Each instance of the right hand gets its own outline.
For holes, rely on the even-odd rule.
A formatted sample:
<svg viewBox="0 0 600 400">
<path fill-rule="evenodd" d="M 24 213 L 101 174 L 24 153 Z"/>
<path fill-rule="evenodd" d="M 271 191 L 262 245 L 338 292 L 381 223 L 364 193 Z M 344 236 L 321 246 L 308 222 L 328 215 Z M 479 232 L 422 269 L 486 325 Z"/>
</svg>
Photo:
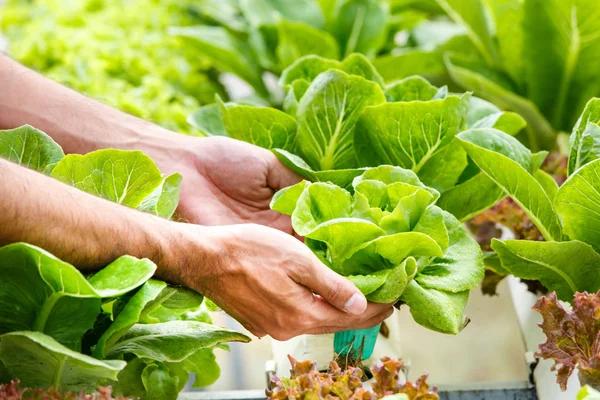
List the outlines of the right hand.
<svg viewBox="0 0 600 400">
<path fill-rule="evenodd" d="M 270 335 L 277 340 L 286 340 L 301 334 L 320 334 L 375 326 L 393 313 L 393 304 L 368 303 L 363 294 L 349 281 L 322 264 L 308 248 L 295 238 L 272 228 L 251 224 L 210 227 L 178 223 L 180 252 L 171 252 L 170 271 L 176 270 L 181 283 L 205 295 L 209 298 L 256 336 Z"/>
</svg>

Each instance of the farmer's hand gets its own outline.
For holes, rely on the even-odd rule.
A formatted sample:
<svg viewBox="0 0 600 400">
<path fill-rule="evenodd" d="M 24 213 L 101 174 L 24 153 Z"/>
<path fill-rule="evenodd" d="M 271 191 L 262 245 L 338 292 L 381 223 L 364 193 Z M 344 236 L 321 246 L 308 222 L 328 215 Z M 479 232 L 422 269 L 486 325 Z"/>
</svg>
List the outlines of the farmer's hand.
<svg viewBox="0 0 600 400">
<path fill-rule="evenodd" d="M 278 340 L 286 340 L 298 335 L 307 333 L 316 334 L 369 327 L 376 325 L 389 316 L 393 310 L 392 305 L 368 303 L 365 298 L 354 285 L 322 264 L 311 251 L 295 238 L 271 228 L 252 224 L 218 227 L 205 227 L 178 223 L 173 243 L 177 243 L 177 249 L 166 263 L 176 268 L 181 268 L 180 282 L 204 294 L 241 323 L 250 331 L 259 337 L 267 334 Z"/>
<path fill-rule="evenodd" d="M 302 178 L 282 165 L 272 152 L 247 143 L 224 137 L 196 138 L 177 134 L 175 143 L 172 136 L 169 144 L 151 149 L 149 153 L 164 173 L 180 172 L 183 177 L 178 213 L 185 221 L 205 225 L 227 225 L 245 223 L 255 223 L 276 228 L 288 233 L 292 233 L 290 217 L 271 210 L 268 205 L 275 191 L 299 182 Z"/>
</svg>

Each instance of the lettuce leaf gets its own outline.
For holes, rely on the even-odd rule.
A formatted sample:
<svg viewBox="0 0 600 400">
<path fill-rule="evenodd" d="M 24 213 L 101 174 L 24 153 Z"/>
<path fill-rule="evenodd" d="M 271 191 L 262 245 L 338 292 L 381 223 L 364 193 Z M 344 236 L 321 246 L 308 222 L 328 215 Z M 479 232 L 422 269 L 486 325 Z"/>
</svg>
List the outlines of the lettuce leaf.
<svg viewBox="0 0 600 400">
<path fill-rule="evenodd" d="M 306 244 L 332 269 L 351 280 L 371 301 L 380 302 L 402 301 L 408 304 L 417 322 L 431 329 L 446 333 L 457 334 L 463 326 L 463 314 L 469 290 L 475 287 L 483 277 L 483 258 L 480 248 L 455 218 L 434 205 L 440 193 L 423 185 L 414 172 L 399 167 L 382 166 L 365 170 L 352 183 L 353 193 L 331 183 L 311 183 L 305 181 L 278 192 L 271 204 L 272 209 L 291 215 L 294 230 L 306 238 Z M 431 306 L 431 302 L 453 305 L 443 311 Z"/>
</svg>

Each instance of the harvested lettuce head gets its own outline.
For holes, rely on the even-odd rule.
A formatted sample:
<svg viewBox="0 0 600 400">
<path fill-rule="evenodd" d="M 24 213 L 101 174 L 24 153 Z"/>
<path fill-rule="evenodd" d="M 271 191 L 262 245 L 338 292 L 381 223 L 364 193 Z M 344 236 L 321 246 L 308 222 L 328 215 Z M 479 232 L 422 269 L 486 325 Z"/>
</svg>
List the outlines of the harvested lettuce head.
<svg viewBox="0 0 600 400">
<path fill-rule="evenodd" d="M 327 266 L 350 280 L 373 302 L 390 303 L 400 300 L 408 305 L 415 320 L 425 327 L 445 333 L 457 334 L 464 325 L 463 312 L 470 292 L 484 276 L 481 249 L 455 218 L 435 205 L 440 193 L 422 184 L 414 172 L 399 167 L 381 166 L 366 170 L 352 182 L 352 192 L 330 183 L 312 183 L 305 181 L 277 193 L 271 205 L 273 209 L 291 216 L 295 231 L 306 238 L 306 244 Z"/>
</svg>

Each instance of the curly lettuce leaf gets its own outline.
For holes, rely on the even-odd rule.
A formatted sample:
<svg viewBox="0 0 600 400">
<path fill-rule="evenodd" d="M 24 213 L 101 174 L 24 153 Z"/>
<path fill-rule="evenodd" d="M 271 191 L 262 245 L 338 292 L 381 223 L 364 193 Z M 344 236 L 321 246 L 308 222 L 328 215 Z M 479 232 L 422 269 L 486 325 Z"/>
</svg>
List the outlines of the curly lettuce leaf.
<svg viewBox="0 0 600 400">
<path fill-rule="evenodd" d="M 365 108 L 357 123 L 354 141 L 357 155 L 361 166 L 375 166 L 383 164 L 396 165 L 413 170 L 418 173 L 425 164 L 440 148 L 450 143 L 456 134 L 464 129 L 465 125 L 469 95 L 460 96 L 449 96 L 443 99 L 426 102 L 416 101 L 387 103 Z"/>
<path fill-rule="evenodd" d="M 279 80 L 279 84 L 283 87 L 290 85 L 300 80 L 305 81 L 309 83 L 316 79 L 318 75 L 331 69 L 336 69 L 347 73 L 351 75 L 356 75 L 377 83 L 383 87 L 384 83 L 381 77 L 368 59 L 364 55 L 354 52 L 341 61 L 321 57 L 317 55 L 308 55 L 300 58 L 283 71 Z"/>
<path fill-rule="evenodd" d="M 559 302 L 555 293 L 539 298 L 533 309 L 541 314 L 543 321 L 540 325 L 548 341 L 539 345 L 539 351 L 535 356 L 555 361 L 552 370 L 557 371 L 557 382 L 562 390 L 566 390 L 568 378 L 577 367 L 582 385 L 589 384 L 594 386 L 598 385 L 600 374 L 600 357 L 597 350 L 599 345 L 598 341 L 600 326 L 598 319 L 600 308 L 600 297 L 598 293 L 576 293 L 573 299 L 573 310 L 566 310 Z"/>
<path fill-rule="evenodd" d="M 417 322 L 436 330 L 448 333 L 457 333 L 462 327 L 464 306 L 469 290 L 477 286 L 484 274 L 483 259 L 480 248 L 456 219 L 434 205 L 440 193 L 423 185 L 413 171 L 391 166 L 383 166 L 366 170 L 352 181 L 353 193 L 330 183 L 310 183 L 305 181 L 281 191 L 274 196 L 271 208 L 291 216 L 294 230 L 306 238 L 306 243 L 325 264 L 354 283 L 371 301 L 380 302 L 409 301 L 414 304 Z M 427 307 L 417 298 L 421 290 L 433 297 L 431 301 L 452 304 L 449 314 L 438 315 L 421 309 Z M 418 287 L 405 300 L 404 294 L 414 281 Z"/>
</svg>

